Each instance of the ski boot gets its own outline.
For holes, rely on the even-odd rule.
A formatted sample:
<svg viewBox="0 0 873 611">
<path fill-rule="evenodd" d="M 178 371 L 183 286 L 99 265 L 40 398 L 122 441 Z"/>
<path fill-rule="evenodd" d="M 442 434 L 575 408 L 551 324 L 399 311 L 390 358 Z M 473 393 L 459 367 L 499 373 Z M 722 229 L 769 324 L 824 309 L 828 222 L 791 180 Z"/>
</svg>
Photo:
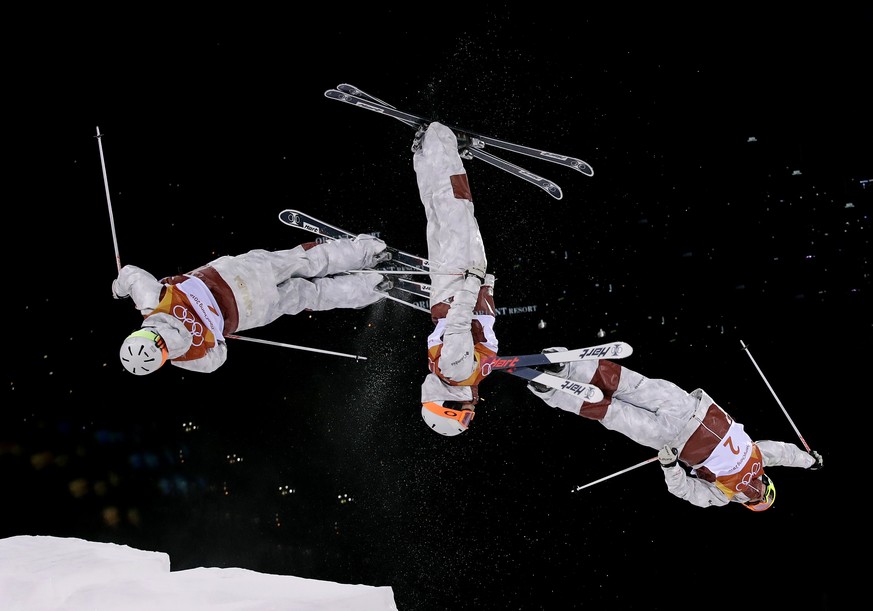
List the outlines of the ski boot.
<svg viewBox="0 0 873 611">
<path fill-rule="evenodd" d="M 421 142 L 425 133 L 427 128 L 427 124 L 422 124 L 418 126 L 411 149 L 412 152 L 415 153 L 421 149 Z"/>
<path fill-rule="evenodd" d="M 552 364 L 539 367 L 543 372 L 560 377 L 566 377 L 570 373 L 566 371 L 567 367 L 567 363 L 554 363 Z M 536 382 L 530 382 L 530 385 L 537 391 L 541 393 L 548 392 L 552 388 Z M 544 354 L 562 350 L 559 348 L 550 348 L 540 351 Z"/>
<path fill-rule="evenodd" d="M 473 144 L 473 139 L 467 134 L 463 132 L 454 132 L 458 143 L 458 149 L 459 155 L 462 159 L 467 160 L 473 159 L 472 153 L 468 150 Z"/>
<path fill-rule="evenodd" d="M 375 267 L 380 264 L 392 259 L 392 253 L 386 249 L 381 252 L 375 255 L 372 262 L 370 266 L 371 268 Z"/>
<path fill-rule="evenodd" d="M 393 282 L 389 279 L 386 278 L 376 285 L 377 286 L 373 289 L 378 292 L 386 293 L 393 288 Z"/>
</svg>

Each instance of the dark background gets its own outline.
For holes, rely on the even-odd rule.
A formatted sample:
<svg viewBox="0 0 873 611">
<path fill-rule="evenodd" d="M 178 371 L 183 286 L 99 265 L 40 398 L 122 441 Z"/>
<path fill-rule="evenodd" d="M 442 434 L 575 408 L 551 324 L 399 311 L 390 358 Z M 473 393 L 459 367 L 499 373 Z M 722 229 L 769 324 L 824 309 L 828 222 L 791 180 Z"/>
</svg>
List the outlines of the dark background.
<svg viewBox="0 0 873 611">
<path fill-rule="evenodd" d="M 607 9 L 473 8 L 449 15 L 445 6 L 398 10 L 320 6 L 305 14 L 169 15 L 9 21 L 17 35 L 7 54 L 9 115 L 4 368 L 8 376 L 0 417 L 1 535 L 56 535 L 119 543 L 170 554 L 173 571 L 211 565 L 393 588 L 398 609 L 681 609 L 717 605 L 803 603 L 806 609 L 832 609 L 848 590 L 841 551 L 862 533 L 860 487 L 845 483 L 870 405 L 862 365 L 871 334 L 871 233 L 870 10 L 634 12 Z M 354 232 L 376 232 L 395 248 L 426 255 L 425 228 L 409 152 L 413 131 L 396 121 L 328 100 L 321 93 L 344 81 L 400 108 L 495 137 L 585 159 L 595 176 L 490 148 L 491 152 L 559 183 L 563 200 L 476 160 L 465 162 L 500 306 L 535 311 L 501 316 L 496 326 L 503 356 L 623 340 L 636 349 L 624 365 L 691 390 L 702 386 L 755 437 L 806 444 L 825 455 L 825 470 L 773 469 L 778 502 L 763 515 L 738 507 L 699 509 L 668 494 L 658 465 L 647 465 L 576 493 L 577 487 L 649 459 L 654 453 L 595 423 L 545 406 L 513 376 L 493 375 L 481 388 L 483 398 L 470 431 L 456 438 L 437 437 L 420 422 L 418 389 L 426 371 L 427 315 L 387 300 L 363 310 L 302 314 L 247 333 L 250 337 L 365 356 L 366 361 L 232 340 L 227 364 L 211 375 L 168 367 L 144 379 L 128 375 L 117 361 L 118 345 L 141 321 L 130 300 L 113 301 L 109 287 L 116 274 L 114 230 L 120 259 L 161 276 L 186 272 L 220 255 L 290 247 L 313 237 L 277 221 L 282 208 L 297 209 Z M 111 207 L 107 203 L 97 138 L 101 131 Z"/>
</svg>

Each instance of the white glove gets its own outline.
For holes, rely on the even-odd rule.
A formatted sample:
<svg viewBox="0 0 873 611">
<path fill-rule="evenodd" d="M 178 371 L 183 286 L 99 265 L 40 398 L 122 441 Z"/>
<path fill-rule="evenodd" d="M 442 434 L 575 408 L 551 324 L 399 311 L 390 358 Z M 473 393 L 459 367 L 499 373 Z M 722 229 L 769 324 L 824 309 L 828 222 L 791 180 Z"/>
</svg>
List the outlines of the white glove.
<svg viewBox="0 0 873 611">
<path fill-rule="evenodd" d="M 478 278 L 480 282 L 484 282 L 486 275 L 486 262 L 481 262 L 475 264 L 466 270 L 464 276 L 466 280 L 471 275 Z"/>
<path fill-rule="evenodd" d="M 118 282 L 118 277 L 112 282 L 112 294 L 114 299 L 120 299 L 129 297 L 129 293 L 123 293 Z"/>
<path fill-rule="evenodd" d="M 678 456 L 678 450 L 667 445 L 663 445 L 665 446 L 659 451 L 658 458 L 663 468 L 670 468 L 677 464 Z"/>
</svg>

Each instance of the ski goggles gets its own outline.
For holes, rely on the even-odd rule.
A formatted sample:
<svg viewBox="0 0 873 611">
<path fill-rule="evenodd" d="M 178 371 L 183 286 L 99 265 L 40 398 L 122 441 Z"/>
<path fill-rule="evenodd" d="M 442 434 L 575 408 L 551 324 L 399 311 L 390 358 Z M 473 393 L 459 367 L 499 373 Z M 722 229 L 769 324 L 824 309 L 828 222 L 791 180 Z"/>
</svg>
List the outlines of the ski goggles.
<svg viewBox="0 0 873 611">
<path fill-rule="evenodd" d="M 763 488 L 762 498 L 757 501 L 744 503 L 744 506 L 753 511 L 758 512 L 765 511 L 771 507 L 775 500 L 775 487 L 771 479 L 763 473 L 760 478 Z"/>
<path fill-rule="evenodd" d="M 475 415 L 475 412 L 471 409 L 463 409 L 465 404 L 453 401 L 445 401 L 443 402 L 426 402 L 422 404 L 426 409 L 435 414 L 442 417 L 456 420 L 465 428 L 467 428 Z"/>
</svg>

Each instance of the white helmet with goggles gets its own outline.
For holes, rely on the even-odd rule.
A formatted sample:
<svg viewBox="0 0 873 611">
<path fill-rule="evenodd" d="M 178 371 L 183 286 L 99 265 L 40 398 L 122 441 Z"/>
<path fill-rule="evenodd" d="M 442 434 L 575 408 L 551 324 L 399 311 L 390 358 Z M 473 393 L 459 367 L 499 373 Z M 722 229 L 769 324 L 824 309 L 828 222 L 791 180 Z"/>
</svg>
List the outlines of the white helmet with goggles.
<svg viewBox="0 0 873 611">
<path fill-rule="evenodd" d="M 127 337 L 122 344 L 120 351 L 120 357 L 122 364 L 126 370 L 136 375 L 146 375 L 160 368 L 167 360 L 168 351 L 164 341 L 159 334 L 150 329 L 140 329 Z"/>
</svg>

